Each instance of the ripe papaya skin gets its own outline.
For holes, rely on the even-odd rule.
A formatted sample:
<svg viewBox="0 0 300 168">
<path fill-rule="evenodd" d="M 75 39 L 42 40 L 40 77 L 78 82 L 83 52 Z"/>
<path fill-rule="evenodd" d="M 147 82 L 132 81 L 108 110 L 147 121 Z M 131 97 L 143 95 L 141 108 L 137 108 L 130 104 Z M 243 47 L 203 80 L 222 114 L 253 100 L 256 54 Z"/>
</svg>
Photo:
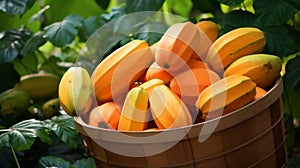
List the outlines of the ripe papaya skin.
<svg viewBox="0 0 300 168">
<path fill-rule="evenodd" d="M 248 77 L 242 75 L 238 75 L 234 74 L 227 77 L 223 78 L 209 86 L 200 93 L 198 98 L 196 102 L 196 107 L 203 113 L 203 117 L 206 118 L 211 112 L 213 115 L 208 118 L 214 117 L 218 117 L 212 113 L 215 111 L 221 110 L 221 114 L 226 114 L 231 112 L 245 105 L 253 100 L 256 93 L 256 84 Z"/>
<path fill-rule="evenodd" d="M 134 40 L 121 47 L 116 50 L 104 59 L 95 69 L 92 75 L 92 83 L 98 103 L 100 104 L 108 101 L 112 101 L 114 97 L 120 97 L 121 94 L 124 98 L 130 87 L 145 73 L 146 69 L 151 63 L 154 60 L 150 53 L 148 44 L 143 40 Z"/>
<path fill-rule="evenodd" d="M 146 81 L 148 81 L 152 79 L 156 79 L 155 78 L 163 80 L 165 83 L 169 83 L 172 79 L 173 78 L 172 74 L 171 74 L 167 71 L 159 66 L 158 66 L 156 62 L 153 62 L 147 70 L 146 75 Z"/>
<path fill-rule="evenodd" d="M 156 124 L 159 129 L 165 129 L 179 127 L 188 125 L 192 124 L 192 119 L 191 115 L 189 111 L 185 105 L 177 95 L 171 91 L 168 87 L 164 85 L 160 85 L 160 86 L 155 87 L 152 91 L 149 98 L 151 113 Z"/>
<path fill-rule="evenodd" d="M 234 74 L 239 74 L 244 75 L 249 77 L 260 87 L 265 89 L 271 85 L 276 79 L 276 78 L 280 76 L 280 74 L 282 67 L 282 63 L 281 59 L 277 56 L 268 54 L 253 54 L 245 56 L 244 56 L 238 59 L 231 64 L 226 68 L 224 72 L 224 76 L 228 76 Z"/>
<path fill-rule="evenodd" d="M 263 97 L 267 92 L 267 91 L 262 88 L 261 88 L 257 86 L 256 87 L 256 96 L 255 94 L 254 100 L 257 100 Z"/>
<path fill-rule="evenodd" d="M 208 52 L 206 60 L 213 69 L 219 73 L 222 73 L 227 66 L 240 57 L 251 54 L 261 53 L 265 47 L 266 43 L 266 39 L 263 31 L 257 28 L 251 27 L 242 27 L 230 31 L 225 34 L 221 36 L 213 43 Z"/>
<path fill-rule="evenodd" d="M 120 117 L 120 111 L 116 104 L 112 102 L 107 102 L 103 104 L 94 108 L 90 113 L 89 115 L 88 124 L 92 126 L 116 130 L 117 129 Z"/>
<path fill-rule="evenodd" d="M 159 66 L 168 71 L 177 71 L 184 66 L 191 56 L 194 51 L 199 49 L 198 45 L 200 40 L 200 32 L 194 24 L 190 22 L 186 22 L 184 23 L 178 23 L 171 25 L 168 29 L 163 35 L 156 50 L 155 60 Z"/>
<path fill-rule="evenodd" d="M 204 21 L 199 21 L 199 22 L 195 24 L 200 31 L 200 38 L 199 49 L 200 47 L 199 53 L 195 52 L 192 54 L 191 58 L 200 60 L 205 61 L 207 53 L 211 45 L 215 42 L 219 35 L 219 29 L 218 25 L 214 22 L 209 20 L 202 20 Z"/>
</svg>

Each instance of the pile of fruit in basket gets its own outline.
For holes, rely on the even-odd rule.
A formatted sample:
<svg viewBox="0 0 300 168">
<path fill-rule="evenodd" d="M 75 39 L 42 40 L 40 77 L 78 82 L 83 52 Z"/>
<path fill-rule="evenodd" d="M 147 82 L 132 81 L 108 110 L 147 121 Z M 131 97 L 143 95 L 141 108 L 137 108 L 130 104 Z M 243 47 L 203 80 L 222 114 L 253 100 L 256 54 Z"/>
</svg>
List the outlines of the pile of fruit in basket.
<svg viewBox="0 0 300 168">
<path fill-rule="evenodd" d="M 123 131 L 138 131 L 175 128 L 194 124 L 230 113 L 264 96 L 280 75 L 282 64 L 281 59 L 277 56 L 263 53 L 266 42 L 264 32 L 254 27 L 240 27 L 219 36 L 219 28 L 217 24 L 211 21 L 201 21 L 195 24 L 190 22 L 172 24 L 163 35 L 159 41 L 152 45 L 143 40 L 133 40 L 114 51 L 98 64 L 91 76 L 83 67 L 72 67 L 65 73 L 60 82 L 59 89 L 59 99 L 62 107 L 69 115 L 85 117 L 88 124 L 93 126 Z"/>
</svg>

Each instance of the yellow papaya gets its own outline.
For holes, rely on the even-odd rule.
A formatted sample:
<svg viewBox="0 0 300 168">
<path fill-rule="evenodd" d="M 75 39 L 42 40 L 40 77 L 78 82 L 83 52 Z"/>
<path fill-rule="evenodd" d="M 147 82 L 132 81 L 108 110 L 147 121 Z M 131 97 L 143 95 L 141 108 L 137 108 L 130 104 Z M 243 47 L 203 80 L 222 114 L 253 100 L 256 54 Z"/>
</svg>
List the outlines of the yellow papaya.
<svg viewBox="0 0 300 168">
<path fill-rule="evenodd" d="M 226 67 L 238 58 L 246 55 L 259 53 L 263 51 L 266 43 L 266 39 L 263 31 L 257 28 L 251 27 L 241 27 L 230 31 L 223 35 L 218 38 L 211 46 L 208 52 L 206 60 L 213 69 L 219 73 L 222 73 Z"/>
<path fill-rule="evenodd" d="M 228 76 L 234 74 L 239 74 L 247 76 L 251 78 L 257 85 L 258 86 L 265 89 L 273 83 L 280 74 L 282 67 L 282 63 L 281 59 L 277 56 L 268 54 L 251 54 L 253 55 L 249 55 L 239 58 L 236 60 L 226 68 L 224 72 L 224 76 Z"/>
<path fill-rule="evenodd" d="M 92 83 L 95 94 L 99 104 L 109 101 L 113 101 L 113 96 L 118 97 L 125 97 L 131 85 L 141 77 L 145 72 L 147 68 L 152 62 L 153 58 L 149 52 L 149 47 L 145 40 L 133 40 L 113 52 L 102 61 L 95 69 L 92 75 Z"/>
<path fill-rule="evenodd" d="M 185 105 L 177 95 L 171 91 L 168 87 L 164 85 L 159 85 L 161 86 L 156 86 L 152 91 L 149 97 L 149 101 L 150 105 L 151 113 L 156 124 L 159 129 L 163 129 L 179 127 L 188 125 L 192 124 L 192 119 L 191 115 L 189 111 Z"/>
<path fill-rule="evenodd" d="M 213 118 L 218 117 L 219 114 L 226 114 L 235 110 L 247 104 L 253 100 L 256 94 L 256 85 L 249 77 L 241 75 L 234 74 L 224 78 L 212 84 L 206 88 L 200 93 L 198 98 L 196 102 L 196 106 L 202 113 L 202 117 L 206 119 L 207 118 Z M 211 115 L 208 114 L 211 113 Z"/>
</svg>

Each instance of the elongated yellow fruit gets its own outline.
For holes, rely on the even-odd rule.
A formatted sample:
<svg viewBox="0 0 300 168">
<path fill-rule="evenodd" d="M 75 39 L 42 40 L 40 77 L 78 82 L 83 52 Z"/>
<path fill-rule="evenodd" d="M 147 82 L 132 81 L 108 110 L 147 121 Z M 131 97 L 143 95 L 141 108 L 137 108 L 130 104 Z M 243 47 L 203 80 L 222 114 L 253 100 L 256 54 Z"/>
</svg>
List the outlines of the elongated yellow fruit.
<svg viewBox="0 0 300 168">
<path fill-rule="evenodd" d="M 15 85 L 14 87 L 25 91 L 29 94 L 32 99 L 37 100 L 47 99 L 52 98 L 56 98 L 58 94 L 57 89 L 58 91 L 58 86 L 60 81 L 59 77 L 53 74 L 41 71 L 37 73 L 25 75 L 20 78 L 20 82 Z"/>
<path fill-rule="evenodd" d="M 160 79 L 156 78 L 155 78 L 153 79 L 152 79 L 143 83 L 144 84 L 142 84 L 137 87 L 140 87 L 147 91 L 149 95 L 150 95 L 150 94 L 154 87 L 161 85 L 164 85 L 164 81 Z"/>
<path fill-rule="evenodd" d="M 250 77 L 257 85 L 258 86 L 262 88 L 266 88 L 272 84 L 280 74 L 282 67 L 282 63 L 281 59 L 277 56 L 268 54 L 251 54 L 253 55 L 248 55 L 240 58 L 235 61 L 230 65 L 227 67 L 224 73 L 224 76 L 228 76 L 234 74 L 241 74 Z"/>
<path fill-rule="evenodd" d="M 168 87 L 164 85 L 159 85 L 161 86 L 156 86 L 152 91 L 149 98 L 151 113 L 155 122 L 159 129 L 163 129 L 179 127 L 188 125 L 192 124 L 192 120 L 191 115 L 189 111 L 185 105 L 177 95 L 171 91 Z"/>
<path fill-rule="evenodd" d="M 124 104 L 122 108 L 120 119 L 119 118 L 118 130 L 129 131 L 142 131 L 146 129 L 150 115 L 148 108 L 148 103 L 149 97 L 147 91 L 140 87 L 135 87 L 130 90 L 127 95 Z"/>
<path fill-rule="evenodd" d="M 125 98 L 129 87 L 131 85 L 145 73 L 147 67 L 152 63 L 153 59 L 149 51 L 149 47 L 147 43 L 143 40 L 134 40 L 119 48 L 112 53 L 103 60 L 96 68 L 92 76 L 92 82 L 96 97 L 99 103 L 101 103 L 113 100 L 113 96 L 119 97 L 123 93 Z"/>
<path fill-rule="evenodd" d="M 265 46 L 266 42 L 264 32 L 257 28 L 251 27 L 241 27 L 228 32 L 220 37 L 213 43 L 208 52 L 206 60 L 211 66 L 214 70 L 220 73 L 230 64 L 238 58 L 246 55 L 258 53 L 262 52 Z"/>
<path fill-rule="evenodd" d="M 59 84 L 58 95 L 59 101 L 62 107 L 66 113 L 72 116 L 79 115 L 86 114 L 91 107 L 91 106 L 96 104 L 95 99 L 93 95 L 91 81 L 90 77 L 86 69 L 85 69 L 81 67 L 70 67 L 64 74 L 61 79 Z"/>
<path fill-rule="evenodd" d="M 202 113 L 205 119 L 209 112 L 213 112 L 219 110 L 223 110 L 223 114 L 226 114 L 243 106 L 253 100 L 256 93 L 256 84 L 248 77 L 242 75 L 238 75 L 234 74 L 236 75 L 231 75 L 220 80 L 212 84 L 205 89 L 200 93 L 198 98 L 196 102 L 196 106 Z M 212 117 L 217 117 L 216 115 Z"/>
</svg>

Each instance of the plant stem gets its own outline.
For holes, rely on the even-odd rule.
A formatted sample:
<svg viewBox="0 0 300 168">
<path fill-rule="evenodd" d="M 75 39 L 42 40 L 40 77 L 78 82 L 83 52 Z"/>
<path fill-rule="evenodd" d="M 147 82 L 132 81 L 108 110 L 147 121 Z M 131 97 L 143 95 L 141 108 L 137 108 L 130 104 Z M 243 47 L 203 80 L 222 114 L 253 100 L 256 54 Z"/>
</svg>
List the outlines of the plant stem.
<svg viewBox="0 0 300 168">
<path fill-rule="evenodd" d="M 20 168 L 20 166 L 16 155 L 14 150 L 12 146 L 10 146 L 12 152 L 15 160 L 18 168 Z"/>
</svg>

